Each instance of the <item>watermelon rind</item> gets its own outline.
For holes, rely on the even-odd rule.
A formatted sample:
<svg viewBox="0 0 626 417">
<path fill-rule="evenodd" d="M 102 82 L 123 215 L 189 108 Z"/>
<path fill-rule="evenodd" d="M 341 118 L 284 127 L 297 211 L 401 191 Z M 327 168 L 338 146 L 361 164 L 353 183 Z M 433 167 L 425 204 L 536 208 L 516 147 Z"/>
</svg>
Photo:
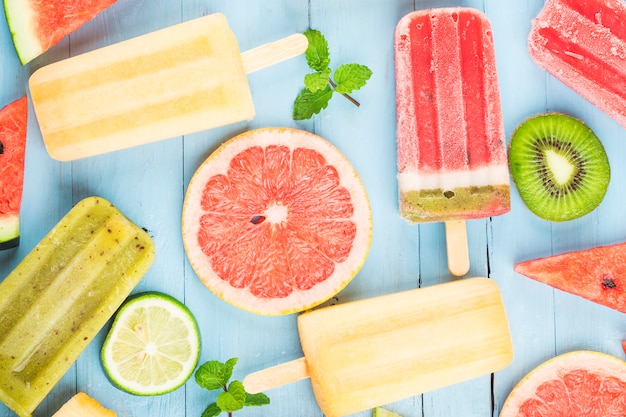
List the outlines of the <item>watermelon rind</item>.
<svg viewBox="0 0 626 417">
<path fill-rule="evenodd" d="M 0 217 L 0 250 L 10 249 L 18 246 L 19 244 L 20 231 L 19 230 L 19 215 L 10 214 Z"/>
<path fill-rule="evenodd" d="M 8 249 L 18 246 L 20 233 L 19 226 L 20 221 L 19 216 L 23 191 L 28 109 L 27 96 L 23 97 L 0 109 L 0 250 Z"/>
<path fill-rule="evenodd" d="M 4 7 L 7 22 L 18 57 L 23 66 L 44 52 L 44 49 L 39 41 L 34 23 L 35 17 L 29 1 L 21 0 L 4 0 Z"/>
</svg>

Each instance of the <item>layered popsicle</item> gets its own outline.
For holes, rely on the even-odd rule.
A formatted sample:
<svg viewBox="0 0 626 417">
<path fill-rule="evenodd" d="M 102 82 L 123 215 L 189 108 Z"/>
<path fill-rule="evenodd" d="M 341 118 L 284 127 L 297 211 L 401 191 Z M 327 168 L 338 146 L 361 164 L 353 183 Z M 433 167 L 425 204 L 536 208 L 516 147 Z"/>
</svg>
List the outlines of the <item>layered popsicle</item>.
<svg viewBox="0 0 626 417">
<path fill-rule="evenodd" d="M 468 8 L 441 8 L 413 12 L 403 17 L 396 26 L 395 41 L 397 125 L 397 152 L 399 199 L 400 214 L 409 222 L 454 222 L 499 215 L 510 211 L 510 189 L 505 137 L 501 109 L 492 30 L 487 17 L 479 10 Z"/>
<path fill-rule="evenodd" d="M 530 57 L 542 68 L 575 91 L 621 124 L 626 128 L 626 23 L 626 3 L 622 0 L 547 0 L 539 15 L 533 20 L 528 42 Z"/>
<path fill-rule="evenodd" d="M 255 111 L 246 74 L 304 52 L 307 47 L 306 37 L 300 33 L 242 53 L 224 15 L 216 13 L 169 27 L 42 67 L 32 75 L 29 82 L 32 100 L 46 148 L 53 158 L 64 161 L 87 157 L 212 128 L 253 118 Z"/>
<path fill-rule="evenodd" d="M 64 404 L 52 417 L 116 417 L 116 413 L 108 409 L 105 409 L 100 403 L 83 392 L 79 392 Z"/>
<path fill-rule="evenodd" d="M 512 361 L 512 344 L 507 319 L 499 290 L 495 282 L 486 278 L 469 278 L 453 282 L 333 306 L 307 312 L 298 317 L 298 326 L 304 358 L 251 374 L 242 381 L 248 392 L 263 391 L 306 376 L 310 377 L 316 399 L 326 417 L 339 417 L 371 408 L 500 370 Z"/>
<path fill-rule="evenodd" d="M 155 257 L 154 243 L 147 233 L 127 218 L 109 202 L 99 197 L 90 197 L 78 203 L 41 241 L 0 284 L 0 389 L 0 400 L 22 417 L 28 417 L 62 377 L 148 270 Z"/>
<path fill-rule="evenodd" d="M 445 8 L 413 12 L 403 17 L 397 26 L 395 37 L 398 179 L 401 216 L 412 222 L 421 222 L 479 218 L 503 214 L 510 209 L 509 178 L 492 32 L 488 18 L 478 10 L 467 8 Z"/>
</svg>

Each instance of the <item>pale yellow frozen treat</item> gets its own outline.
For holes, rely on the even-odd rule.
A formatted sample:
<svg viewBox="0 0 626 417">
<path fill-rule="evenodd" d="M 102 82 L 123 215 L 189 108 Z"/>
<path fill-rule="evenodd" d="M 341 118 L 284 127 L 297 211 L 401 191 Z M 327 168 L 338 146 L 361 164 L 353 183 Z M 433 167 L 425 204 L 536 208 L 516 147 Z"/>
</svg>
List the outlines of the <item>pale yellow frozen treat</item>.
<svg viewBox="0 0 626 417">
<path fill-rule="evenodd" d="M 42 240 L 0 284 L 0 389 L 0 400 L 22 417 L 28 417 L 59 381 L 142 278 L 153 262 L 155 254 L 153 241 L 147 233 L 131 221 L 109 202 L 99 197 L 89 197 L 79 202 Z"/>
<path fill-rule="evenodd" d="M 29 80 L 32 101 L 46 148 L 53 158 L 64 161 L 86 157 L 187 134 L 253 118 L 255 111 L 246 74 L 261 68 L 302 53 L 307 47 L 306 37 L 300 34 L 248 51 L 242 56 L 237 41 L 224 15 L 216 13 L 162 29 L 38 68 Z"/>
<path fill-rule="evenodd" d="M 508 365 L 512 359 L 512 343 L 502 299 L 495 281 L 485 278 L 469 278 L 448 283 L 322 308 L 304 313 L 298 317 L 298 326 L 304 358 L 248 375 L 242 382 L 249 393 L 259 392 L 309 376 L 315 396 L 324 416 L 339 417 L 380 406 L 405 398 L 497 371 Z"/>
<path fill-rule="evenodd" d="M 116 417 L 116 413 L 103 407 L 100 403 L 83 392 L 79 392 L 64 404 L 52 417 Z"/>
</svg>

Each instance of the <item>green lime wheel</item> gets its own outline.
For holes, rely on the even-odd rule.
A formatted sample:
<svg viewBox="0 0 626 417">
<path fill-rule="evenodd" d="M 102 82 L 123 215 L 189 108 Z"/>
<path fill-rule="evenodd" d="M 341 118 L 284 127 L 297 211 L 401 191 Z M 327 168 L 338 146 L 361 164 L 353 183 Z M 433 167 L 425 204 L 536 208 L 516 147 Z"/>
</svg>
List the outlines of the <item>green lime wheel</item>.
<svg viewBox="0 0 626 417">
<path fill-rule="evenodd" d="M 200 350 L 200 338 L 197 323 L 191 311 L 183 304 L 171 296 L 157 292 L 145 292 L 129 298 L 120 308 L 116 314 L 110 330 L 103 344 L 101 358 L 104 370 L 112 383 L 122 390 L 137 395 L 147 396 L 164 394 L 179 388 L 189 379 L 198 362 Z"/>
</svg>

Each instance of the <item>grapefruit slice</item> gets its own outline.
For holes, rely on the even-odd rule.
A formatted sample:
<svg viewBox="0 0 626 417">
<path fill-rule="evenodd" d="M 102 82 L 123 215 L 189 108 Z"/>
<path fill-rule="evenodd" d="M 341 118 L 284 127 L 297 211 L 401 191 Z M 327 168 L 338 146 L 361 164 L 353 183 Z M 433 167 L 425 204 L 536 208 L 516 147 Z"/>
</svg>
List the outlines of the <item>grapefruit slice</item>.
<svg viewBox="0 0 626 417">
<path fill-rule="evenodd" d="M 586 299 L 626 313 L 626 242 L 617 244 L 566 253 L 519 263 L 515 265 L 514 270 L 519 273 L 535 280 Z"/>
<path fill-rule="evenodd" d="M 26 143 L 28 104 L 26 96 L 25 96 L 0 109 L 0 251 L 18 246 L 20 233 L 19 224 L 19 213 L 22 197 Z"/>
<path fill-rule="evenodd" d="M 545 362 L 533 370 L 516 385 L 507 398 L 500 413 L 501 417 L 626 417 L 626 362 L 605 353 L 584 350 L 562 354 Z"/>
<path fill-rule="evenodd" d="M 360 269 L 366 258 L 372 238 L 371 210 L 365 189 L 356 171 L 341 152 L 321 137 L 301 130 L 282 128 L 266 128 L 246 132 L 226 142 L 200 166 L 190 181 L 183 205 L 182 228 L 184 246 L 191 265 L 202 282 L 220 298 L 242 309 L 260 314 L 275 315 L 297 312 L 317 305 L 330 298 L 346 286 Z"/>
<path fill-rule="evenodd" d="M 117 1 L 115 0 L 4 0 L 5 13 L 12 36 L 14 45 L 21 63 L 26 64 L 56 44 L 66 36 L 78 29 L 78 28 Z"/>
</svg>

